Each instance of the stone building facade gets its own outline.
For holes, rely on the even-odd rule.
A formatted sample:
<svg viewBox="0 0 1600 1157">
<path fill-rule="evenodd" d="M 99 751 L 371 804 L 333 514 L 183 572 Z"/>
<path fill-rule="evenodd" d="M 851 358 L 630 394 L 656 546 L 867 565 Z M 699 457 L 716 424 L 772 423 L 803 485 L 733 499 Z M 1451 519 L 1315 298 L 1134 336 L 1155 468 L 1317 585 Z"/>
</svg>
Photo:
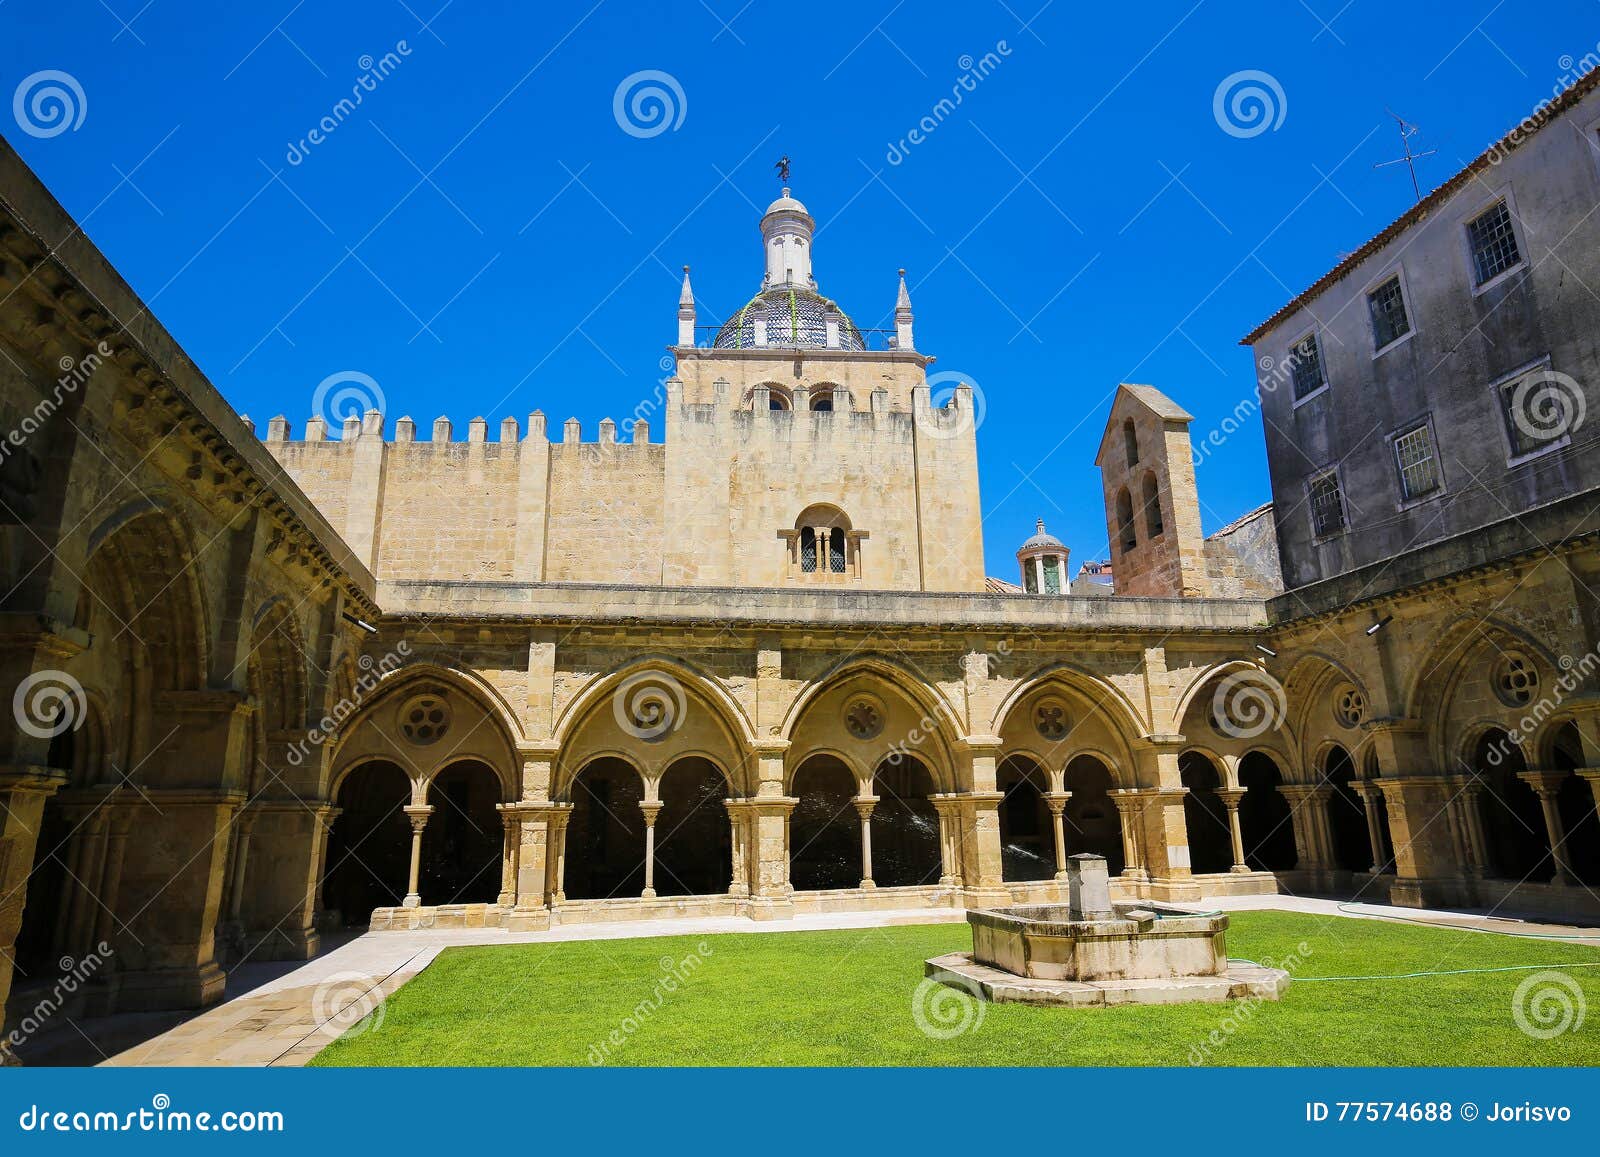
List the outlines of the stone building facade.
<svg viewBox="0 0 1600 1157">
<path fill-rule="evenodd" d="M 542 417 L 454 429 L 354 415 L 333 440 L 314 422 L 297 441 L 277 418 L 259 442 L 9 149 L 0 153 L 0 415 L 9 431 L 0 482 L 8 677 L 16 691 L 0 774 L 0 994 L 15 1017 L 66 955 L 105 958 L 80 999 L 96 1009 L 199 1005 L 217 999 L 234 960 L 312 955 L 329 925 L 507 927 L 720 912 L 773 921 L 816 910 L 994 905 L 1059 897 L 1068 854 L 1104 853 L 1116 896 L 1173 899 L 1291 889 L 1593 917 L 1600 729 L 1593 522 L 1575 521 L 1592 457 L 1567 469 L 1574 491 L 1405 551 L 1349 543 L 1307 543 L 1292 478 L 1274 476 L 1274 502 L 1205 539 L 1200 530 L 1188 414 L 1151 386 L 1119 390 L 1100 452 L 1115 593 L 1063 594 L 1068 551 L 1041 531 L 1019 553 L 1022 584 L 984 579 L 973 396 L 958 383 L 937 403 L 902 280 L 892 333 L 864 332 L 815 285 L 810 212 L 785 191 L 760 222 L 766 275 L 749 303 L 717 328 L 700 330 L 686 272 L 671 370 L 658 406 L 586 443 L 573 422 L 553 441 Z M 1317 295 L 1363 279 L 1365 254 L 1290 310 L 1320 314 Z M 1300 323 L 1287 315 L 1252 338 L 1274 352 Z M 1323 404 L 1363 386 L 1330 381 Z"/>
</svg>

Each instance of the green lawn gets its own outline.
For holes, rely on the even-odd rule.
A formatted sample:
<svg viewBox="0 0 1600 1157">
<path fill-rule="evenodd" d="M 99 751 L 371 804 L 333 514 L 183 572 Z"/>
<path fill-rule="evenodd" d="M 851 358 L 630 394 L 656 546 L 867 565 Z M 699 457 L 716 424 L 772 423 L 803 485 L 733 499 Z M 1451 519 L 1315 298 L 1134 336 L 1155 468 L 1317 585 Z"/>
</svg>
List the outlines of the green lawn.
<svg viewBox="0 0 1600 1157">
<path fill-rule="evenodd" d="M 971 947 L 969 929 L 963 924 L 825 932 L 742 934 L 449 949 L 389 1001 L 380 1024 L 363 1023 L 314 1059 L 318 1065 L 1034 1065 L 1181 1065 L 1194 1063 L 1196 1045 L 1211 1048 L 1206 1063 L 1226 1065 L 1600 1065 L 1600 968 L 1570 969 L 1589 1011 L 1580 1027 L 1544 1041 L 1525 1035 L 1512 1018 L 1513 993 L 1530 971 L 1388 980 L 1294 983 L 1281 1002 L 1076 1010 L 1007 1004 L 982 1006 L 982 1020 L 951 1039 L 933 1039 L 921 1030 L 913 1010 L 925 958 Z M 1300 976 L 1351 976 L 1462 968 L 1600 963 L 1597 947 L 1362 920 L 1254 911 L 1234 916 L 1227 943 L 1230 956 L 1280 962 L 1307 944 Z"/>
</svg>

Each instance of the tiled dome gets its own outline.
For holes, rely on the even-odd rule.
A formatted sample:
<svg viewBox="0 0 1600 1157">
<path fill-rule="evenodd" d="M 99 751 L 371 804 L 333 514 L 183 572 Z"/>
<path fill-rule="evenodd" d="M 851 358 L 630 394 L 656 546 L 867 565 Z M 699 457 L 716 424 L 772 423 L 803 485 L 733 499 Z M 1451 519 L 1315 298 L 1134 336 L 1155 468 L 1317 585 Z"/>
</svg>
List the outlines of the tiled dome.
<svg viewBox="0 0 1600 1157">
<path fill-rule="evenodd" d="M 781 348 L 829 348 L 826 323 L 830 314 L 835 315 L 838 325 L 837 349 L 864 351 L 865 343 L 854 322 L 832 301 L 811 290 L 797 286 L 779 286 L 760 293 L 729 319 L 720 329 L 714 343 L 716 349 Z M 757 341 L 756 323 L 762 321 L 763 340 Z"/>
</svg>

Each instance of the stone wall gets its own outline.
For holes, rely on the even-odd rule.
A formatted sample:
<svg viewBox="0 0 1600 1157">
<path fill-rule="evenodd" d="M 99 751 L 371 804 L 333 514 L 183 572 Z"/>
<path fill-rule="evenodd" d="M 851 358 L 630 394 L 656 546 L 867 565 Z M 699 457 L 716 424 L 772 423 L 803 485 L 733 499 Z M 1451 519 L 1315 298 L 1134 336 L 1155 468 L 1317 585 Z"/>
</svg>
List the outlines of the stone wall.
<svg viewBox="0 0 1600 1157">
<path fill-rule="evenodd" d="M 602 422 L 598 441 L 584 442 L 576 419 L 564 423 L 561 442 L 548 442 L 542 413 L 531 414 L 524 436 L 511 418 L 500 424 L 500 442 L 487 441 L 487 422 L 473 420 L 465 443 L 452 441 L 449 421 L 435 422 L 433 441 L 415 441 L 412 424 L 402 418 L 393 441 L 385 441 L 382 415 L 346 422 L 341 440 L 326 440 L 313 420 L 304 441 L 290 441 L 287 421 L 274 418 L 265 443 L 292 479 L 328 514 L 360 557 L 386 580 L 568 582 L 765 587 L 842 585 L 867 590 L 981 591 L 983 576 L 975 433 L 978 422 L 971 390 L 958 389 L 946 405 L 932 407 L 926 385 L 906 388 L 903 405 L 887 387 L 864 393 L 840 386 L 832 412 L 771 408 L 772 384 L 711 386 L 709 402 L 684 400 L 708 392 L 704 384 L 668 382 L 666 441 L 652 445 L 646 421 L 634 420 L 631 443 L 617 443 L 614 423 Z M 844 573 L 801 572 L 795 538 L 807 510 L 835 513 L 851 530 L 850 565 Z M 900 373 L 920 376 L 920 363 L 888 354 L 857 354 L 855 359 L 884 358 Z M 826 367 L 833 378 L 860 377 L 862 368 L 847 361 Z M 785 398 L 798 408 L 810 388 L 803 383 Z M 715 364 L 732 369 L 737 360 L 724 350 Z M 689 359 L 699 375 L 709 372 L 699 359 Z M 759 360 L 746 375 L 768 372 Z"/>
<path fill-rule="evenodd" d="M 1600 379 L 1600 300 L 1572 286 L 1600 284 L 1600 219 L 1592 212 L 1600 189 L 1593 124 L 1600 115 L 1600 95 L 1592 75 L 1552 111 L 1549 124 L 1517 146 L 1478 162 L 1318 287 L 1248 338 L 1262 371 L 1260 396 L 1285 581 L 1290 590 L 1312 584 L 1600 486 L 1594 383 Z M 1556 405 L 1533 424 L 1556 427 L 1565 404 L 1571 440 L 1537 456 L 1514 457 L 1496 385 L 1518 371 L 1545 366 L 1568 380 L 1525 397 Z M 1478 288 L 1467 239 L 1467 224 L 1502 198 L 1507 200 L 1523 265 Z M 1412 501 L 1401 492 L 1392 438 L 1423 420 L 1430 420 L 1442 490 Z M 1366 293 L 1396 273 L 1401 276 L 1411 333 L 1376 352 Z M 1316 539 L 1306 490 L 1312 477 L 1337 466 L 1349 530 Z M 1327 387 L 1297 400 L 1292 382 L 1293 346 L 1314 332 L 1318 340 Z"/>
</svg>

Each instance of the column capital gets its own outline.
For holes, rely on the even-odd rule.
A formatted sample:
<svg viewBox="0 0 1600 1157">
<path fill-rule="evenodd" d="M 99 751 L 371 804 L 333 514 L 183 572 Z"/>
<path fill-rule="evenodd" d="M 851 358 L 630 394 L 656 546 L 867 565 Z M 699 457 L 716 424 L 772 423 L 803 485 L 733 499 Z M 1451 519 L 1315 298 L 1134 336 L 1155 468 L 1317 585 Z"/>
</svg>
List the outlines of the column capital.
<svg viewBox="0 0 1600 1157">
<path fill-rule="evenodd" d="M 955 745 L 958 750 L 965 751 L 975 755 L 992 755 L 998 757 L 1002 752 L 1006 742 L 1000 736 L 983 734 L 959 736 L 955 741 Z"/>
<path fill-rule="evenodd" d="M 1052 815 L 1057 816 L 1061 815 L 1072 794 L 1070 791 L 1040 793 Z"/>
<path fill-rule="evenodd" d="M 1534 788 L 1540 796 L 1555 795 L 1571 773 L 1567 770 L 1539 769 L 1518 773 L 1516 777 Z"/>
<path fill-rule="evenodd" d="M 429 818 L 435 809 L 432 805 L 407 805 L 402 809 L 409 819 L 413 832 L 420 834 L 424 829 Z"/>
<path fill-rule="evenodd" d="M 1222 799 L 1226 807 L 1231 811 L 1237 809 L 1247 789 L 1241 788 L 1224 788 L 1215 789 L 1215 794 Z"/>
<path fill-rule="evenodd" d="M 851 802 L 863 821 L 869 819 L 876 805 L 879 801 L 879 797 L 871 796 L 867 797 L 855 797 Z"/>
<path fill-rule="evenodd" d="M 640 802 L 638 806 L 643 814 L 647 827 L 653 827 L 663 805 L 660 800 L 646 800 Z"/>
</svg>

